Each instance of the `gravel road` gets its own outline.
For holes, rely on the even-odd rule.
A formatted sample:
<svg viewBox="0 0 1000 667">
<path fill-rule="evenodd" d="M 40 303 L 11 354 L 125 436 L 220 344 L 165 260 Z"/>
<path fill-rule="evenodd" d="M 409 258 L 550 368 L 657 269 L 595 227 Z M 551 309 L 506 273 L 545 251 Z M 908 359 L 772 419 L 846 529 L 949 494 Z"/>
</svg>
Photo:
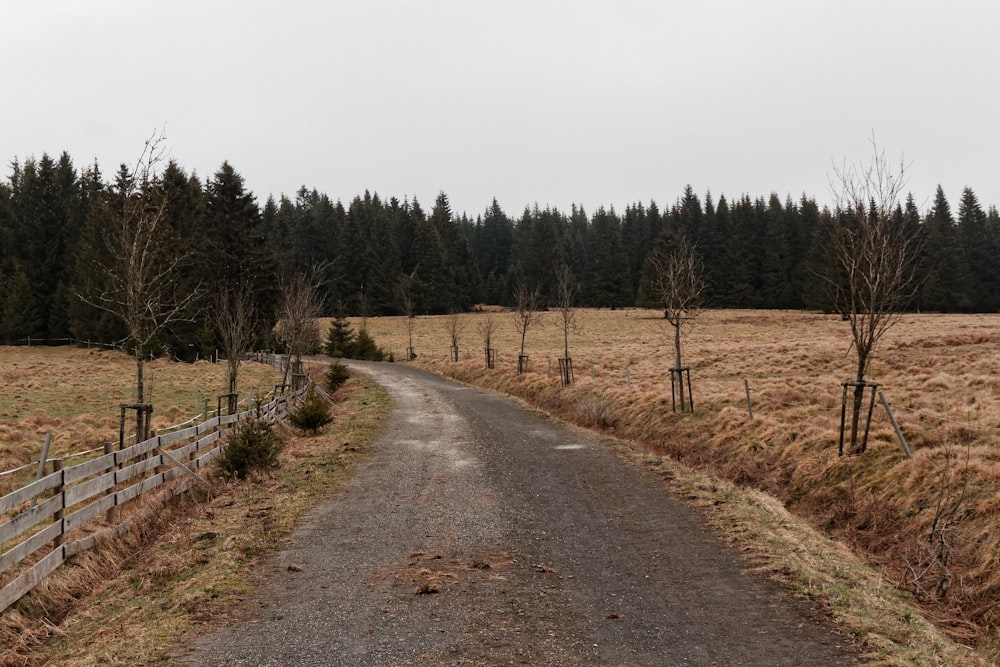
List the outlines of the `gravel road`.
<svg viewBox="0 0 1000 667">
<path fill-rule="evenodd" d="M 494 393 L 458 385 L 403 364 L 351 364 L 387 388 L 394 404 L 389 424 L 347 487 L 314 510 L 287 547 L 269 566 L 268 584 L 239 624 L 200 639 L 187 661 L 193 665 L 768 665 L 856 665 L 856 654 L 802 602 L 788 597 L 769 582 L 745 573 L 737 554 L 712 534 L 696 511 L 669 495 L 659 479 L 617 459 L 595 436 L 554 423 Z"/>
</svg>

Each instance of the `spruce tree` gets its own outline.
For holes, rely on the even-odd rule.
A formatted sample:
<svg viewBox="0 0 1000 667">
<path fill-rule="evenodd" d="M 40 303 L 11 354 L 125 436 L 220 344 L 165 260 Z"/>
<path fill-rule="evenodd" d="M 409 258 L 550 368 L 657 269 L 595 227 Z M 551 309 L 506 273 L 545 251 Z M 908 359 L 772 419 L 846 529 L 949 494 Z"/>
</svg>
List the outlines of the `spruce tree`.
<svg viewBox="0 0 1000 667">
<path fill-rule="evenodd" d="M 987 216 L 980 206 L 977 197 L 971 188 L 966 187 L 963 191 L 959 208 L 957 224 L 959 235 L 968 265 L 971 292 L 968 296 L 973 310 L 980 312 L 995 311 L 1000 305 L 1000 285 L 995 268 L 998 248 L 996 238 L 992 235 L 987 222 Z"/>
<path fill-rule="evenodd" d="M 923 225 L 924 235 L 923 254 L 918 269 L 924 280 L 918 299 L 918 305 L 921 309 L 942 312 L 953 312 L 971 309 L 972 304 L 968 292 L 970 285 L 968 265 L 951 210 L 942 188 L 938 186 L 933 206 L 926 217 Z"/>
<path fill-rule="evenodd" d="M 590 247 L 591 262 L 589 279 L 585 283 L 585 289 L 590 305 L 601 307 L 615 307 L 628 306 L 634 304 L 634 297 L 631 293 L 631 279 L 629 274 L 628 259 L 622 242 L 620 222 L 613 209 L 607 211 L 601 206 L 594 215 L 591 226 Z"/>
</svg>

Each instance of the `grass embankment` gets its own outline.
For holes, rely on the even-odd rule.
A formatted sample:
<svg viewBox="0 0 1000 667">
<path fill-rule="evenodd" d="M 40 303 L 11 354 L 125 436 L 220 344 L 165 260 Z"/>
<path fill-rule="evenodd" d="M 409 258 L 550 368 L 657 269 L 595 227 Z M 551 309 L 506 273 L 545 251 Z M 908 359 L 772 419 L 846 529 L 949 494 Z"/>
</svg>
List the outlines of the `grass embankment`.
<svg viewBox="0 0 1000 667">
<path fill-rule="evenodd" d="M 570 387 L 560 387 L 556 360 L 563 355 L 556 314 L 548 314 L 542 328 L 529 331 L 526 351 L 531 357 L 531 373 L 516 375 L 518 343 L 509 315 L 498 313 L 494 344 L 500 351 L 496 370 L 486 371 L 478 332 L 487 314 L 464 315 L 460 362 L 450 363 L 444 318 L 418 318 L 413 324 L 417 363 L 460 380 L 502 390 L 570 421 L 639 443 L 627 450 L 651 466 L 666 466 L 675 485 L 704 502 L 724 532 L 801 594 L 818 599 L 885 664 L 986 664 L 1000 660 L 1000 503 L 996 491 L 1000 477 L 1000 450 L 994 442 L 1000 429 L 1000 316 L 909 315 L 886 337 L 872 369 L 872 378 L 882 383 L 915 454 L 906 460 L 883 408 L 876 406 L 868 452 L 859 457 L 837 457 L 842 382 L 850 378 L 853 363 L 848 326 L 837 317 L 795 312 L 707 311 L 685 330 L 685 364 L 691 367 L 696 413 L 681 415 L 672 413 L 669 368 L 673 365 L 672 332 L 655 311 L 580 311 L 569 342 L 577 381 Z M 408 344 L 404 318 L 369 319 L 369 331 L 380 345 L 399 354 Z M 754 403 L 754 422 L 748 420 L 743 379 L 748 378 Z M 951 641 L 913 612 L 916 605 Z M 947 523 L 938 543 L 931 528 Z M 979 657 L 961 645 L 979 644 Z M 690 469 L 715 475 L 715 482 Z M 825 541 L 821 532 L 847 548 Z"/>
<path fill-rule="evenodd" d="M 387 395 L 365 378 L 352 378 L 335 395 L 334 422 L 315 437 L 290 436 L 281 456 L 281 466 L 274 474 L 236 483 L 215 478 L 210 496 L 199 488 L 193 495 L 182 497 L 157 514 L 145 534 L 132 536 L 112 549 L 100 549 L 77 558 L 4 616 L 0 628 L 0 645 L 5 646 L 0 665 L 130 665 L 175 663 L 193 637 L 232 618 L 245 600 L 252 597 L 262 578 L 254 569 L 275 551 L 308 509 L 341 484 L 376 435 L 389 408 Z"/>
</svg>

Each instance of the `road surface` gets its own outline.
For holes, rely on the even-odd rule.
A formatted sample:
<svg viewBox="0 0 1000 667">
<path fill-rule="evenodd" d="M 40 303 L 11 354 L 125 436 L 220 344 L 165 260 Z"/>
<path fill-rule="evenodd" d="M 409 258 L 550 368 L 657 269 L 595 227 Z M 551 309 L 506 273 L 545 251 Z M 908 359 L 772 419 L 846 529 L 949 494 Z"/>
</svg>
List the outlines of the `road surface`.
<svg viewBox="0 0 1000 667">
<path fill-rule="evenodd" d="M 494 393 L 453 383 L 403 364 L 351 364 L 385 386 L 394 402 L 389 423 L 348 485 L 315 510 L 272 564 L 267 584 L 240 623 L 200 639 L 187 660 L 193 665 L 686 665 L 856 665 L 856 655 L 813 610 L 756 576 L 746 574 L 737 554 L 714 535 L 697 511 L 670 495 L 660 479 L 618 459 L 596 436 L 555 423 Z"/>
</svg>

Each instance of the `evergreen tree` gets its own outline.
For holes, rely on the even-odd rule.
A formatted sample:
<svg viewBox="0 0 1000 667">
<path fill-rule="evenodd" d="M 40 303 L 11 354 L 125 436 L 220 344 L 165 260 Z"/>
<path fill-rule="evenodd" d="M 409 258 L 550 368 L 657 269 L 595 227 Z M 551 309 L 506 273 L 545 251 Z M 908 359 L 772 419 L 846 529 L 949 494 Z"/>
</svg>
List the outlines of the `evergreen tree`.
<svg viewBox="0 0 1000 667">
<path fill-rule="evenodd" d="M 331 357 L 342 358 L 351 358 L 353 350 L 355 336 L 348 322 L 342 306 L 336 309 L 328 331 L 326 341 L 324 345 L 324 352 Z"/>
<path fill-rule="evenodd" d="M 503 280 L 508 271 L 512 252 L 514 229 L 513 223 L 500 207 L 495 197 L 482 216 L 477 222 L 474 245 L 473 243 L 475 261 L 480 270 L 481 282 L 484 287 L 483 299 L 488 303 L 497 304 L 505 302 Z"/>
<path fill-rule="evenodd" d="M 429 220 L 440 241 L 443 259 L 442 276 L 444 291 L 439 297 L 445 308 L 441 312 L 470 310 L 478 293 L 476 275 L 471 252 L 467 242 L 459 227 L 458 223 L 453 217 L 447 195 L 441 191 L 436 199 Z"/>
<path fill-rule="evenodd" d="M 1000 283 L 995 268 L 998 249 L 997 238 L 991 233 L 986 214 L 982 209 L 972 189 L 967 187 L 963 191 L 958 214 L 958 230 L 969 271 L 971 309 L 978 311 L 996 311 L 1000 305 Z"/>
<path fill-rule="evenodd" d="M 418 206 L 411 213 L 415 219 L 412 250 L 410 259 L 414 268 L 414 295 L 417 313 L 438 314 L 447 312 L 450 293 L 450 276 L 446 269 L 444 250 L 436 228 L 430 220 L 424 216 Z"/>
<path fill-rule="evenodd" d="M 366 279 L 356 300 L 358 314 L 366 317 L 370 315 L 385 315 L 394 312 L 394 299 L 393 288 L 401 271 L 401 260 L 397 240 L 392 232 L 397 217 L 404 214 L 397 199 L 391 198 L 388 205 L 382 205 L 375 210 L 371 226 L 368 230 L 365 240 L 365 247 L 367 266 Z"/>
<path fill-rule="evenodd" d="M 4 281 L 5 293 L 2 311 L 0 311 L 0 335 L 6 344 L 20 344 L 30 337 L 40 342 L 32 333 L 40 330 L 40 317 L 29 277 L 18 262 Z"/>
<path fill-rule="evenodd" d="M 205 185 L 204 204 L 204 227 L 210 232 L 200 274 L 202 287 L 213 292 L 236 289 L 239 285 L 249 285 L 255 297 L 253 308 L 258 312 L 262 333 L 273 327 L 278 301 L 278 278 L 275 268 L 276 262 L 270 248 L 255 195 L 246 188 L 244 178 L 226 160 Z"/>
<path fill-rule="evenodd" d="M 968 265 L 951 210 L 942 188 L 938 186 L 933 206 L 924 221 L 924 244 L 918 274 L 924 277 L 924 281 L 917 303 L 921 309 L 942 312 L 953 312 L 971 309 L 973 303 L 968 292 L 970 284 Z"/>
<path fill-rule="evenodd" d="M 590 279 L 585 284 L 585 291 L 591 304 L 600 307 L 616 307 L 633 305 L 634 299 L 630 287 L 632 282 L 629 274 L 628 259 L 622 241 L 619 219 L 612 208 L 609 212 L 602 207 L 598 209 L 592 220 L 590 241 L 591 267 Z"/>
</svg>

